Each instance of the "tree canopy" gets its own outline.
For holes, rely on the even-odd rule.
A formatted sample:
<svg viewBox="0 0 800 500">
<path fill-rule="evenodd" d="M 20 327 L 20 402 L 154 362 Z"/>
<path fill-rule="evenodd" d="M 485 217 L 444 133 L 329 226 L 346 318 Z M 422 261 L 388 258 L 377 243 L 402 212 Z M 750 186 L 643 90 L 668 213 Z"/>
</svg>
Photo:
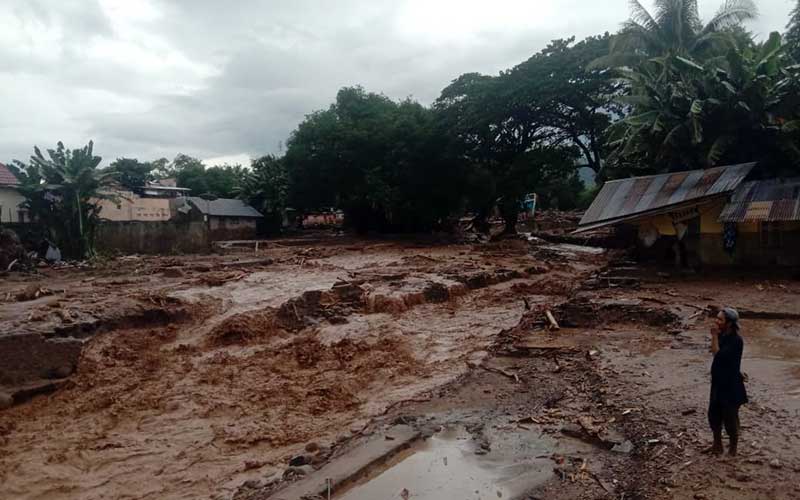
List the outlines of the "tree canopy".
<svg viewBox="0 0 800 500">
<path fill-rule="evenodd" d="M 340 89 L 334 104 L 329 109 L 309 115 L 292 134 L 287 144 L 286 160 L 291 186 L 290 201 L 293 207 L 303 210 L 314 210 L 340 206 L 345 212 L 346 222 L 358 230 L 404 231 L 430 229 L 439 225 L 459 207 L 462 180 L 457 159 L 448 153 L 448 140 L 438 127 L 432 111 L 411 100 L 395 102 L 380 94 L 369 93 L 359 86 Z"/>
</svg>

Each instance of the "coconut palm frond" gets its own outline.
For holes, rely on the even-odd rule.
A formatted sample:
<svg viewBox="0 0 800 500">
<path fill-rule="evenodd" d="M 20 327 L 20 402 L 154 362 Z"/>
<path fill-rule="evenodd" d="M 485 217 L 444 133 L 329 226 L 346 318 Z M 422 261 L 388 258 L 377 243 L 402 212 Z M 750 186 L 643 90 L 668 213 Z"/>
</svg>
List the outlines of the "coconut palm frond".
<svg viewBox="0 0 800 500">
<path fill-rule="evenodd" d="M 745 21 L 752 20 L 758 17 L 758 10 L 756 4 L 751 0 L 726 0 L 711 20 L 706 24 L 701 33 L 701 35 L 720 30 L 739 24 Z"/>
</svg>

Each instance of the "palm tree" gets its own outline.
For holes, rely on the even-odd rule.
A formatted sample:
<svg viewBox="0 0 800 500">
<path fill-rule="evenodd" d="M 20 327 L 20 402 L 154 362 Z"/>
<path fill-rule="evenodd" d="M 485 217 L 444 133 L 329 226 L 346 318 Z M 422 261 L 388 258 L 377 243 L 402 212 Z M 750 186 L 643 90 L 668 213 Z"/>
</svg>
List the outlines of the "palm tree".
<svg viewBox="0 0 800 500">
<path fill-rule="evenodd" d="M 798 0 L 790 15 L 790 19 L 787 25 L 787 31 L 785 35 L 785 39 L 789 52 L 796 62 L 800 62 L 800 0 Z"/>
<path fill-rule="evenodd" d="M 102 158 L 93 154 L 93 141 L 79 149 L 69 150 L 59 141 L 56 149 L 47 149 L 47 158 L 36 145 L 28 165 L 16 162 L 22 173 L 22 193 L 26 198 L 26 207 L 49 228 L 52 234 L 58 235 L 59 244 L 66 253 L 79 259 L 94 256 L 93 231 L 99 211 L 97 200 L 104 199 L 114 199 L 108 188 L 115 186 L 117 172 L 112 169 L 102 170 L 98 168 Z"/>
<path fill-rule="evenodd" d="M 605 57 L 595 61 L 595 65 L 620 66 L 634 66 L 646 59 L 654 57 L 673 56 L 701 60 L 717 45 L 720 40 L 737 28 L 741 28 L 741 22 L 757 18 L 757 8 L 752 0 L 726 0 L 711 20 L 704 24 L 700 18 L 697 0 L 656 0 L 654 13 L 650 13 L 638 0 L 630 0 L 631 16 L 612 42 L 611 53 Z"/>
<path fill-rule="evenodd" d="M 774 174 L 795 173 L 800 163 L 800 150 L 797 146 L 797 133 L 800 129 L 800 123 L 797 119 L 800 101 L 797 97 L 800 86 L 800 69 L 789 65 L 780 33 L 772 33 L 768 40 L 758 45 L 748 44 L 743 47 L 731 47 L 724 57 L 710 59 L 702 66 L 679 56 L 672 65 L 664 58 L 655 58 L 633 70 L 622 71 L 633 93 L 620 99 L 631 108 L 632 113 L 613 127 L 615 151 L 610 158 L 625 169 L 645 168 L 662 171 L 710 167 L 726 162 L 760 161 L 762 168 Z"/>
</svg>

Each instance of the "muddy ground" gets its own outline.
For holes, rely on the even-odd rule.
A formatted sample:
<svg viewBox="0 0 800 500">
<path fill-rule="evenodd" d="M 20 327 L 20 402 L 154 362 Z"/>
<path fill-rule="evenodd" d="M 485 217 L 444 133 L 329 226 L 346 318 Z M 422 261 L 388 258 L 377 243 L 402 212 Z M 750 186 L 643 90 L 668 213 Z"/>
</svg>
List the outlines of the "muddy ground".
<svg viewBox="0 0 800 500">
<path fill-rule="evenodd" d="M 362 240 L 318 235 L 308 239 L 277 241 L 256 252 L 212 256 L 115 259 L 96 269 L 47 269 L 39 276 L 7 275 L 0 286 L 0 324 L 5 332 L 46 342 L 81 342 L 74 366 L 6 372 L 0 390 L 17 396 L 14 406 L 0 411 L 0 475 L 4 498 L 233 498 L 240 499 L 277 498 L 286 487 L 352 451 L 387 426 L 399 422 L 425 431 L 426 443 L 457 443 L 452 456 L 479 457 L 496 498 L 797 498 L 800 467 L 800 335 L 800 283 L 743 276 L 668 276 L 622 262 L 620 255 L 595 249 L 519 239 L 479 245 Z M 700 454 L 710 441 L 705 422 L 709 364 L 707 307 L 730 303 L 745 310 L 745 370 L 752 402 L 742 411 L 743 435 L 739 459 L 717 459 Z M 420 481 L 395 474 L 384 498 L 423 498 Z M 389 476 L 387 465 L 361 475 L 361 486 Z M 561 323 L 561 331 L 547 330 L 546 309 Z M 452 488 L 433 492 L 436 498 L 459 498 Z M 20 391 L 20 387 L 46 387 L 50 394 Z M 369 489 L 355 489 L 338 498 L 356 498 Z"/>
</svg>

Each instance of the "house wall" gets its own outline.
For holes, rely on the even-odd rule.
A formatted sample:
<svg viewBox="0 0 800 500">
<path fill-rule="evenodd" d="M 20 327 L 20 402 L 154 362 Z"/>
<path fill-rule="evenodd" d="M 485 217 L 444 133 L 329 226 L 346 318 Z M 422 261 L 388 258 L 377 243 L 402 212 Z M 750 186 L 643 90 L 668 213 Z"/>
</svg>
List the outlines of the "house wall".
<svg viewBox="0 0 800 500">
<path fill-rule="evenodd" d="M 136 253 L 147 254 L 197 253 L 206 252 L 210 249 L 206 223 L 199 221 L 168 221 L 154 222 L 132 221 L 107 221 L 99 224 L 96 236 L 96 246 L 99 251 L 105 253 L 116 253 L 131 254 Z"/>
<path fill-rule="evenodd" d="M 11 223 L 28 222 L 27 216 L 24 221 L 20 221 L 19 214 L 21 210 L 20 206 L 26 199 L 15 189 L 10 187 L 0 186 L 0 223 Z"/>
<path fill-rule="evenodd" d="M 212 216 L 209 223 L 210 229 L 210 241 L 246 240 L 256 239 L 257 235 L 257 219 L 253 218 L 231 217 L 216 217 Z"/>
<path fill-rule="evenodd" d="M 775 247 L 768 247 L 762 240 L 759 223 L 755 222 L 737 224 L 738 233 L 734 250 L 731 254 L 724 250 L 722 234 L 701 234 L 696 250 L 701 262 L 708 265 L 717 266 L 733 265 L 740 266 L 800 266 L 800 253 L 796 250 L 800 248 L 800 222 L 783 222 L 780 226 L 780 245 Z"/>
<path fill-rule="evenodd" d="M 103 220 L 115 221 L 165 221 L 170 220 L 171 215 L 170 208 L 170 199 L 164 198 L 143 198 L 129 191 L 118 192 L 118 198 L 116 201 L 106 200 L 100 200 L 96 203 L 101 207 L 100 216 Z"/>
<path fill-rule="evenodd" d="M 769 247 L 762 242 L 761 223 L 754 221 L 737 223 L 737 239 L 736 246 L 732 254 L 725 251 L 723 238 L 724 224 L 717 221 L 727 200 L 719 200 L 714 202 L 697 207 L 699 214 L 699 234 L 688 235 L 683 243 L 689 256 L 689 263 L 716 266 L 764 266 L 768 265 L 789 266 L 800 266 L 800 252 L 794 250 L 800 248 L 800 222 L 782 222 L 780 226 L 780 246 Z M 654 247 L 638 249 L 641 257 L 668 262 L 674 255 L 674 245 L 676 241 L 676 232 L 670 214 L 663 214 L 638 221 L 636 225 L 640 227 L 647 226 L 656 227 L 660 236 Z"/>
</svg>

